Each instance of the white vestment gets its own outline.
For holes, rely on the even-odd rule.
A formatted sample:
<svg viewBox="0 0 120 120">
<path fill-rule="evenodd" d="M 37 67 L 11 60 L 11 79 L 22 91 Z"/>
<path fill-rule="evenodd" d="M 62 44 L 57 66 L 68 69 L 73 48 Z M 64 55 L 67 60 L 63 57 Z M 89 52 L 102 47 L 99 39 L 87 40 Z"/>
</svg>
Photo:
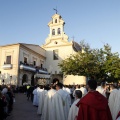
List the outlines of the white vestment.
<svg viewBox="0 0 120 120">
<path fill-rule="evenodd" d="M 81 99 L 76 99 L 78 100 L 75 100 L 71 107 L 69 111 L 68 120 L 75 120 L 76 116 L 78 116 L 78 113 L 79 109 L 76 105 L 80 100 Z"/>
<path fill-rule="evenodd" d="M 38 107 L 39 99 L 39 94 L 42 90 L 43 92 L 43 89 L 41 89 L 38 87 L 36 88 L 37 92 L 36 97 L 37 95 L 36 100 L 37 105 Z"/>
<path fill-rule="evenodd" d="M 33 100 L 33 105 L 37 106 L 37 89 L 34 89 L 33 92 L 34 97 Z"/>
<path fill-rule="evenodd" d="M 44 103 L 42 114 L 41 120 L 54 120 L 54 115 L 53 110 L 54 108 L 52 102 L 52 98 L 56 92 L 56 90 L 52 89 L 50 90 L 49 90 L 46 94 L 45 98 Z"/>
<path fill-rule="evenodd" d="M 84 97 L 87 93 L 87 92 L 86 88 L 82 87 L 80 89 L 82 93 L 82 97 Z"/>
<path fill-rule="evenodd" d="M 118 90 L 114 103 L 113 112 L 112 114 L 113 120 L 116 120 L 116 118 L 118 114 L 120 111 L 120 90 Z M 120 118 L 119 117 L 119 119 L 120 119 Z M 118 120 L 118 119 L 117 118 L 117 120 Z"/>
<path fill-rule="evenodd" d="M 54 119 L 51 120 L 67 120 L 68 119 L 68 115 L 70 107 L 70 95 L 65 91 L 61 89 L 57 91 L 55 95 L 54 95 L 52 100 L 53 108 L 54 108 L 53 111 L 54 115 Z"/>
<path fill-rule="evenodd" d="M 115 101 L 118 94 L 118 90 L 117 89 L 113 89 L 110 94 L 108 102 L 109 102 L 109 108 L 110 108 L 111 114 L 112 115 L 112 118 L 114 118 L 114 112 L 113 111 L 114 111 Z M 113 119 L 114 120 L 114 119 Z"/>
<path fill-rule="evenodd" d="M 106 91 L 103 87 L 99 86 L 98 86 L 96 90 L 97 91 L 103 95 L 105 98 L 106 96 Z"/>
<path fill-rule="evenodd" d="M 43 107 L 44 103 L 45 96 L 47 92 L 46 90 L 40 89 L 38 96 L 38 107 L 37 114 L 42 114 Z"/>
<path fill-rule="evenodd" d="M 72 92 L 70 91 L 72 90 L 66 87 L 64 90 L 65 91 L 70 95 Z M 70 107 L 72 103 L 71 96 L 69 101 L 70 105 Z"/>
<path fill-rule="evenodd" d="M 71 94 L 71 90 L 68 88 L 63 89 L 70 94 Z"/>
</svg>

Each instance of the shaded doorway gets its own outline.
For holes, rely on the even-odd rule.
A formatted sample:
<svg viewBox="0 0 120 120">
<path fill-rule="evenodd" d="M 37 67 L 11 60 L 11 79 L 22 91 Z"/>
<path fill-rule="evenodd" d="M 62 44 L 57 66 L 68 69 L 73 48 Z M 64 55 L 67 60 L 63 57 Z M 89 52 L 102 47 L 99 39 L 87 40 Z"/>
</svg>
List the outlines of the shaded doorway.
<svg viewBox="0 0 120 120">
<path fill-rule="evenodd" d="M 28 81 L 28 77 L 25 73 L 22 78 L 22 86 L 23 84 L 23 83 L 27 83 Z"/>
</svg>

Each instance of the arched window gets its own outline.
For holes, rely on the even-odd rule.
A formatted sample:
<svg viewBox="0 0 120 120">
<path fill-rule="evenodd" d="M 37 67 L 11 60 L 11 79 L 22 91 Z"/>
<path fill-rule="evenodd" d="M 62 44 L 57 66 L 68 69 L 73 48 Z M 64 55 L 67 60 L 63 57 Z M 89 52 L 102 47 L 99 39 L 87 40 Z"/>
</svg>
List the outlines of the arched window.
<svg viewBox="0 0 120 120">
<path fill-rule="evenodd" d="M 52 30 L 52 35 L 55 35 L 55 29 Z"/>
<path fill-rule="evenodd" d="M 57 19 L 55 19 L 55 23 L 57 23 Z"/>
<path fill-rule="evenodd" d="M 60 34 L 61 34 L 61 31 L 59 27 L 57 33 Z"/>
</svg>

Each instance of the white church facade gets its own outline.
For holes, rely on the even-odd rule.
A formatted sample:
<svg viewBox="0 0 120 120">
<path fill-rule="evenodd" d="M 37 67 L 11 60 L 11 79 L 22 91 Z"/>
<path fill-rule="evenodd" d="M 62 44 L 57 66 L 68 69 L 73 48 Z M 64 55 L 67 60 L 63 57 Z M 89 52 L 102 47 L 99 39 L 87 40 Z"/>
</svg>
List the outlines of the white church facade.
<svg viewBox="0 0 120 120">
<path fill-rule="evenodd" d="M 48 26 L 50 30 L 50 32 L 48 36 L 45 41 L 45 44 L 41 46 L 38 45 L 21 43 L 8 45 L 0 46 L 0 84 L 6 84 L 21 85 L 24 83 L 35 84 L 39 83 L 40 85 L 43 81 L 46 84 L 51 83 L 54 78 L 58 78 L 59 80 L 65 84 L 86 84 L 86 78 L 83 76 L 78 76 L 68 75 L 64 77 L 58 65 L 60 62 L 68 57 L 72 54 L 74 54 L 80 50 L 82 50 L 81 48 L 76 42 L 68 40 L 68 36 L 65 34 L 64 29 L 65 22 L 59 14 L 55 14 L 52 16 L 52 20 L 48 23 Z"/>
</svg>

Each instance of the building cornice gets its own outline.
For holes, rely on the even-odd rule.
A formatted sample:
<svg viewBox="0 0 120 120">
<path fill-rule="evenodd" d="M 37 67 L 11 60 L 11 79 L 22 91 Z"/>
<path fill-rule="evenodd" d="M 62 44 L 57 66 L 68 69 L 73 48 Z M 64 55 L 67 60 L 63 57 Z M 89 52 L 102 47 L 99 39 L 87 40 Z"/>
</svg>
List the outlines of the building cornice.
<svg viewBox="0 0 120 120">
<path fill-rule="evenodd" d="M 28 50 L 29 51 L 37 55 L 38 55 L 43 58 L 46 59 L 46 57 L 38 53 L 27 47 L 22 44 L 20 44 L 20 48 L 21 47 Z"/>
<path fill-rule="evenodd" d="M 62 26 L 64 24 L 62 23 L 58 23 L 54 24 L 51 23 L 47 25 L 51 27 L 58 26 Z"/>
<path fill-rule="evenodd" d="M 58 37 L 60 38 L 54 38 L 50 39 L 50 41 L 42 46 L 47 46 L 48 45 L 53 41 L 58 41 L 58 40 L 62 42 L 68 44 L 72 44 L 70 43 L 74 44 L 71 42 L 67 42 L 69 41 L 64 40 L 64 38 L 62 37 Z M 62 38 L 63 38 L 63 39 L 62 39 Z"/>
<path fill-rule="evenodd" d="M 14 47 L 15 46 L 21 47 L 27 49 L 28 51 L 31 51 L 33 53 L 37 55 L 38 55 L 43 58 L 46 59 L 46 57 L 34 51 L 31 49 L 25 46 L 24 43 L 8 44 L 8 45 L 3 45 L 3 46 L 0 46 L 0 47 L 2 49 L 2 48 L 8 49 L 9 47 Z M 27 44 L 27 45 L 31 45 L 31 44 Z M 44 48 L 41 47 L 42 49 Z M 33 44 L 32 44 L 33 45 Z"/>
<path fill-rule="evenodd" d="M 0 46 L 1 48 L 4 47 L 15 46 L 19 45 L 21 43 L 18 43 L 14 44 L 9 44 Z"/>
<path fill-rule="evenodd" d="M 53 46 L 55 45 L 51 46 L 43 46 L 44 50 L 46 48 L 51 48 L 58 47 L 71 46 L 73 44 L 71 43 L 63 45 L 61 45 Z"/>
</svg>

